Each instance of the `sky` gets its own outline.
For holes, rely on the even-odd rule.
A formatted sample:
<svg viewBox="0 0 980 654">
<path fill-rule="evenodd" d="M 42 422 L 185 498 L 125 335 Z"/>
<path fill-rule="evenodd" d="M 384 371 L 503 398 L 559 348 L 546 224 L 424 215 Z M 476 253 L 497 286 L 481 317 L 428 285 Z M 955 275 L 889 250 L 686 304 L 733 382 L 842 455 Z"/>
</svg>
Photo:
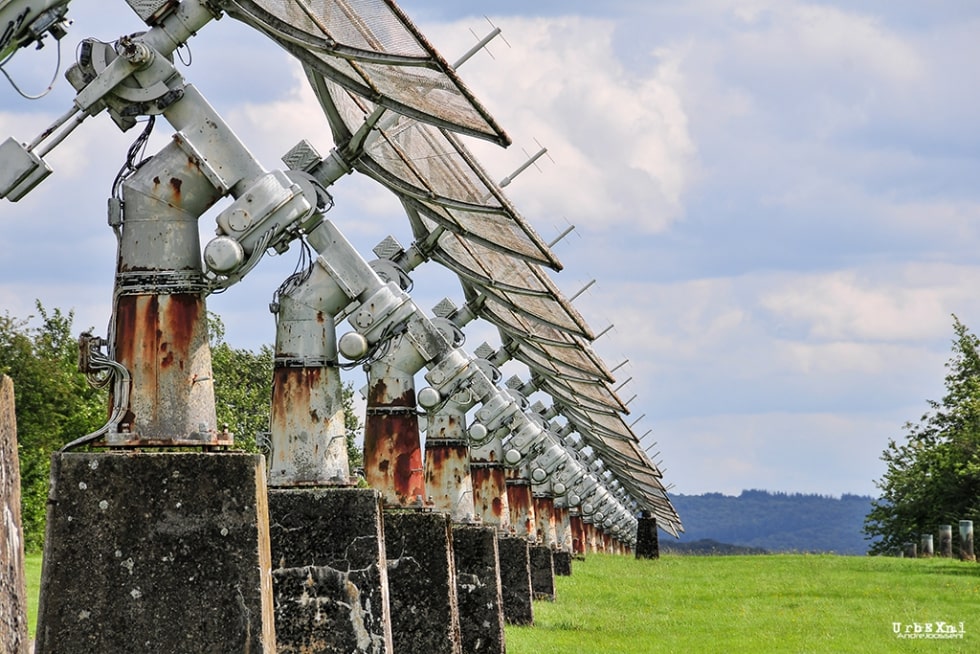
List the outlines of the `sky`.
<svg viewBox="0 0 980 654">
<path fill-rule="evenodd" d="M 744 0 L 470 1 L 404 0 L 399 4 L 450 62 L 496 25 L 504 35 L 460 68 L 460 75 L 514 141 L 507 149 L 474 140 L 466 142 L 489 171 L 502 180 L 542 145 L 549 153 L 506 188 L 506 194 L 547 242 L 572 225 L 576 230 L 553 247 L 565 269 L 552 277 L 567 297 L 596 280 L 574 303 L 597 333 L 613 325 L 593 346 L 610 367 L 628 361 L 615 372 L 635 430 L 658 462 L 673 493 L 738 492 L 749 489 L 827 494 L 875 494 L 883 449 L 943 394 L 944 365 L 951 355 L 953 313 L 974 331 L 980 329 L 980 128 L 980 6 L 973 2 Z M 34 302 L 75 312 L 75 326 L 103 331 L 109 319 L 116 242 L 105 222 L 105 199 L 136 131 L 121 133 L 104 114 L 88 120 L 46 158 L 55 172 L 23 201 L 0 204 L 0 310 L 18 318 L 35 314 Z M 268 170 L 302 137 L 326 153 L 333 145 L 327 124 L 295 61 L 259 33 L 227 17 L 200 30 L 181 71 L 210 101 Z M 393 195 L 366 177 L 344 177 L 331 190 L 337 203 L 329 216 L 368 260 L 373 246 L 390 234 L 406 245 L 412 241 L 408 221 Z M 241 283 L 208 303 L 224 320 L 230 345 L 253 349 L 274 341 L 274 324 L 267 308 L 272 293 L 296 262 L 292 252 L 265 261 Z M 0 137 L 28 141 L 69 108 L 74 92 L 60 74 L 50 95 L 28 102 L 0 79 Z M 123 0 L 74 0 L 69 11 L 75 21 L 62 46 L 65 67 L 84 36 L 109 41 L 142 27 Z M 25 92 L 43 91 L 56 66 L 55 47 L 20 52 L 7 69 Z M 456 279 L 432 262 L 415 274 L 414 299 L 427 310 L 444 297 L 463 302 Z M 467 348 L 497 338 L 486 324 L 467 329 Z M 159 120 L 148 152 L 162 148 L 173 131 Z M 204 235 L 214 231 L 212 213 L 201 220 Z"/>
</svg>

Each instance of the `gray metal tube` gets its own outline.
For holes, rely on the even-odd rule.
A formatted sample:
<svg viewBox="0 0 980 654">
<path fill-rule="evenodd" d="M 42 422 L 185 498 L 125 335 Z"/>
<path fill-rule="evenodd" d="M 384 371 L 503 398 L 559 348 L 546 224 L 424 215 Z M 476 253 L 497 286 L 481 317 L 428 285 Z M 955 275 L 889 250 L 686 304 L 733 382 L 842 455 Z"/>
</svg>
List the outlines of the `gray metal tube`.
<svg viewBox="0 0 980 654">
<path fill-rule="evenodd" d="M 113 358 L 129 370 L 132 378 L 129 406 L 118 432 L 107 434 L 106 441 L 112 445 L 228 444 L 229 438 L 217 433 L 199 241 L 197 217 L 221 197 L 175 144 L 171 143 L 122 185 L 126 216 L 121 228 L 111 340 Z"/>
</svg>

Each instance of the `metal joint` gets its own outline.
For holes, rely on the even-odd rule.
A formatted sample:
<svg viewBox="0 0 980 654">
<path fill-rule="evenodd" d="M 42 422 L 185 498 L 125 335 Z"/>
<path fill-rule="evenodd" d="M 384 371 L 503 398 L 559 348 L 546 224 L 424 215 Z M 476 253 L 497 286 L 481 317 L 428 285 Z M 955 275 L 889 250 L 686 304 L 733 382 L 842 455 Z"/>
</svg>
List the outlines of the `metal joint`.
<svg viewBox="0 0 980 654">
<path fill-rule="evenodd" d="M 194 271 L 160 271 L 154 272 L 141 271 L 137 272 L 121 272 L 116 274 L 116 296 L 153 294 L 160 295 L 183 294 L 197 294 L 202 293 L 208 288 L 202 273 Z"/>
<path fill-rule="evenodd" d="M 373 415 L 380 416 L 403 415 L 424 415 L 416 410 L 415 408 L 407 407 L 368 407 L 365 409 L 365 413 L 368 417 Z"/>
<path fill-rule="evenodd" d="M 273 365 L 277 368 L 323 368 L 337 365 L 338 360 L 326 357 L 276 357 Z"/>
</svg>

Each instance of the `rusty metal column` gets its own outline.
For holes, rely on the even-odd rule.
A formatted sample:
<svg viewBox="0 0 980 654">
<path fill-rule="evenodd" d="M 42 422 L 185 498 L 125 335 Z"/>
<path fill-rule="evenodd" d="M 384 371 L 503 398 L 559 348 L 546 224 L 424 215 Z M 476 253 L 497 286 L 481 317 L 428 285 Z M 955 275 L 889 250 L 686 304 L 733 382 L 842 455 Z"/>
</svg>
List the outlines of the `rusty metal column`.
<svg viewBox="0 0 980 654">
<path fill-rule="evenodd" d="M 571 575 L 572 571 L 571 563 L 572 559 L 572 534 L 569 511 L 567 507 L 567 494 L 554 497 L 554 511 L 556 540 L 554 558 L 555 574 L 561 576 Z"/>
<path fill-rule="evenodd" d="M 425 502 L 424 472 L 415 393 L 414 374 L 400 369 L 386 359 L 368 365 L 368 391 L 364 435 L 364 469 L 368 485 L 380 491 L 385 507 L 400 507 L 419 506 Z M 408 366 L 407 370 L 419 370 L 425 363 L 420 361 L 414 366 Z M 392 348 L 397 348 L 402 337 L 394 339 Z"/>
<path fill-rule="evenodd" d="M 197 218 L 222 195 L 173 141 L 123 184 L 124 218 L 118 226 L 120 237 L 114 298 L 113 325 L 110 341 L 114 358 L 129 371 L 132 379 L 127 410 L 115 429 L 110 429 L 105 441 L 110 445 L 231 445 L 231 436 L 217 432 L 206 319 L 205 294 Z"/>
<path fill-rule="evenodd" d="M 554 498 L 554 508 L 556 535 L 556 546 L 558 550 L 571 553 L 573 550 L 573 538 L 570 517 L 570 510 L 567 505 L 567 496 L 562 496 Z"/>
<path fill-rule="evenodd" d="M 484 523 L 496 526 L 501 533 L 510 532 L 511 522 L 505 470 L 503 463 L 502 440 L 494 435 L 487 443 L 470 449 L 470 469 L 473 487 L 475 510 Z"/>
<path fill-rule="evenodd" d="M 549 484 L 532 484 L 532 492 L 535 520 L 535 529 L 538 542 L 554 550 L 557 544 L 554 509 L 554 498 L 550 495 Z"/>
<path fill-rule="evenodd" d="M 569 509 L 570 514 L 569 517 L 571 527 L 573 555 L 577 558 L 585 558 L 587 546 L 585 528 L 580 511 L 577 508 Z"/>
<path fill-rule="evenodd" d="M 426 430 L 425 449 L 425 486 L 434 509 L 447 513 L 454 523 L 472 523 L 476 519 L 474 503 L 473 485 L 470 471 L 469 448 L 465 425 L 465 410 L 474 403 L 468 393 L 464 391 L 448 399 L 440 410 L 429 414 L 429 422 Z"/>
<path fill-rule="evenodd" d="M 320 269 L 317 265 L 307 280 L 279 298 L 271 419 L 270 486 L 350 486 L 341 378 L 337 360 L 336 336 L 334 322 L 337 300 L 323 296 L 328 284 L 319 283 Z"/>
<path fill-rule="evenodd" d="M 526 473 L 526 463 L 522 463 L 520 468 L 512 468 L 507 470 L 506 484 L 512 534 L 524 538 L 532 542 L 536 540 L 535 518 L 534 505 L 530 481 Z"/>
</svg>

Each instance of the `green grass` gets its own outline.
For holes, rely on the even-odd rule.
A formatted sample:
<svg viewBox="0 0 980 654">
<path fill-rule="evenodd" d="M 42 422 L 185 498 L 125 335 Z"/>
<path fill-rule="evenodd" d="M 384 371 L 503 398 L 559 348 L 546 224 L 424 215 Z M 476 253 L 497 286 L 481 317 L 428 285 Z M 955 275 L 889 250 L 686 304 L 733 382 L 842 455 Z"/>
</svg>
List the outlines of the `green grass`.
<svg viewBox="0 0 980 654">
<path fill-rule="evenodd" d="M 942 559 L 922 560 L 822 555 L 790 555 L 707 557 L 666 556 L 656 561 L 638 561 L 629 557 L 590 555 L 587 560 L 573 562 L 573 576 L 556 578 L 557 602 L 535 602 L 535 627 L 507 627 L 507 654 L 642 654 L 690 652 L 707 653 L 853 653 L 923 652 L 945 654 L 980 651 L 980 565 Z M 892 624 L 910 625 L 937 621 L 964 623 L 965 637 L 955 640 L 903 640 L 894 635 Z M 27 557 L 28 611 L 33 636 L 41 558 L 37 555 Z"/>
<path fill-rule="evenodd" d="M 711 557 L 667 556 L 655 561 L 640 561 L 627 557 L 593 555 L 573 565 L 573 576 L 556 580 L 556 602 L 535 602 L 535 627 L 507 627 L 507 654 L 632 654 L 694 652 L 760 652 L 767 653 L 926 652 L 943 654 L 980 651 L 980 565 L 940 559 L 927 560 L 821 555 L 790 555 Z M 911 624 L 937 621 L 964 623 L 965 634 L 962 640 L 904 640 L 893 634 L 893 623 Z"/>
<path fill-rule="evenodd" d="M 38 598 L 40 582 L 42 557 L 41 554 L 30 554 L 25 556 L 25 577 L 27 589 L 27 613 L 30 638 L 34 638 L 36 620 L 38 607 Z"/>
</svg>

